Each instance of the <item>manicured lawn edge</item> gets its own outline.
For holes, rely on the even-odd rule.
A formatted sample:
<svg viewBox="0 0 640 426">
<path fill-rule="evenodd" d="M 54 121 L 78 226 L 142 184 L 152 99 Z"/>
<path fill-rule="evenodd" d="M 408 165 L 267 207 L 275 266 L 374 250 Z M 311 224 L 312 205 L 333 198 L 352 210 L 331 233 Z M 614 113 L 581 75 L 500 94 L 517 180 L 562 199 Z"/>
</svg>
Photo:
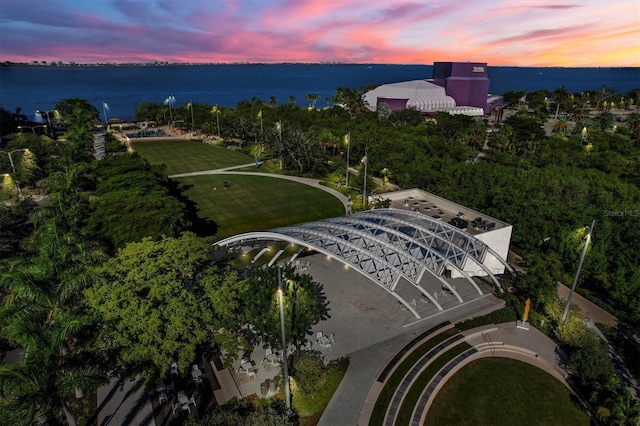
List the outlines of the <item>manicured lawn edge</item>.
<svg viewBox="0 0 640 426">
<path fill-rule="evenodd" d="M 434 400 L 427 413 L 425 424 L 446 425 L 476 425 L 481 426 L 504 425 L 578 425 L 587 426 L 591 423 L 588 413 L 584 411 L 571 391 L 554 377 L 532 365 L 520 360 L 498 357 L 486 357 L 475 360 L 464 366 L 451 377 L 436 394 Z"/>
<path fill-rule="evenodd" d="M 416 405 L 425 388 L 438 372 L 447 364 L 456 357 L 472 347 L 464 341 L 441 354 L 431 361 L 418 377 L 416 378 L 406 394 L 397 415 L 395 425 L 410 425 L 413 412 Z"/>
<path fill-rule="evenodd" d="M 415 364 L 430 350 L 447 339 L 459 333 L 459 330 L 453 328 L 444 331 L 430 339 L 418 347 L 408 355 L 403 362 L 399 364 L 385 383 L 376 401 L 370 420 L 369 425 L 383 425 L 386 412 L 396 390 L 402 380 Z"/>
</svg>

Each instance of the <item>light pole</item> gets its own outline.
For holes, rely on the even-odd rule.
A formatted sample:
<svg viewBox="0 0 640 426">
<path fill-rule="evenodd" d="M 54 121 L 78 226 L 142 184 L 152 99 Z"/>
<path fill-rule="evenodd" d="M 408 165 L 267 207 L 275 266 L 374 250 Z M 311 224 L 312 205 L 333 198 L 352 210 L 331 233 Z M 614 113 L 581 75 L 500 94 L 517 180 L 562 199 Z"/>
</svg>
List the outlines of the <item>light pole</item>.
<svg viewBox="0 0 640 426">
<path fill-rule="evenodd" d="M 191 113 L 192 123 L 192 137 L 193 137 L 195 130 L 194 112 L 193 109 L 193 102 L 189 102 L 189 108 Z"/>
<path fill-rule="evenodd" d="M 11 154 L 12 154 L 19 151 L 28 152 L 29 150 L 25 148 L 26 149 L 17 149 L 9 152 L 7 151 L 0 151 L 1 152 L 7 155 L 8 155 L 11 167 L 14 175 L 16 172 L 15 165 L 12 158 Z"/>
<path fill-rule="evenodd" d="M 283 361 L 283 371 L 285 391 L 286 406 L 288 413 L 291 409 L 290 394 L 289 381 L 287 361 L 286 342 L 285 325 L 284 314 L 283 297 L 282 280 L 281 269 L 282 268 L 278 267 L 278 289 L 279 301 L 280 315 L 281 329 L 282 339 Z"/>
<path fill-rule="evenodd" d="M 279 150 L 279 156 L 280 170 L 282 170 L 283 166 L 283 155 L 282 134 L 282 124 L 280 119 L 276 124 L 277 132 L 278 130 Z"/>
<path fill-rule="evenodd" d="M 173 120 L 172 109 L 172 105 L 175 101 L 175 97 L 172 95 L 169 96 L 169 97 L 165 99 L 164 104 L 169 106 L 170 112 L 170 129 L 172 126 Z"/>
<path fill-rule="evenodd" d="M 592 232 L 595 225 L 595 218 L 589 228 L 588 226 L 588 231 L 586 239 L 584 248 L 581 255 L 577 271 L 572 285 L 562 317 L 561 321 L 564 322 L 567 316 L 578 279 L 586 254 L 590 241 Z"/>
<path fill-rule="evenodd" d="M 106 102 L 102 102 L 103 112 L 105 121 L 105 125 L 108 130 L 108 119 L 106 111 L 109 110 L 109 107 L 107 103 Z"/>
<path fill-rule="evenodd" d="M 368 144 L 365 148 L 365 157 L 363 158 L 364 166 L 364 175 L 363 196 L 363 210 L 366 210 L 368 202 L 367 197 L 367 174 L 368 152 Z"/>
<path fill-rule="evenodd" d="M 9 152 L 5 151 L 0 151 L 8 155 L 11 167 L 14 175 L 16 174 L 15 164 L 14 163 L 11 154 L 20 151 L 27 152 L 30 150 L 26 149 L 17 149 Z M 14 181 L 17 189 L 20 201 L 23 201 L 24 199 L 23 195 L 22 195 L 20 186 L 16 178 Z"/>
<path fill-rule="evenodd" d="M 53 129 L 52 124 L 50 118 L 49 111 L 40 110 L 36 110 L 36 114 L 40 115 L 41 119 L 43 115 L 46 115 L 47 121 L 49 125 L 52 137 L 53 139 L 54 137 Z"/>
<path fill-rule="evenodd" d="M 219 114 L 219 110 L 216 104 L 215 110 L 216 114 L 216 118 L 217 128 L 218 138 L 220 138 L 220 129 Z"/>
<path fill-rule="evenodd" d="M 22 195 L 20 187 L 16 179 L 11 179 L 11 175 L 7 173 L 4 174 L 0 176 L 2 176 L 10 181 L 13 180 L 14 183 L 17 190 L 20 201 L 24 201 L 25 197 Z"/>
<path fill-rule="evenodd" d="M 349 163 L 350 143 L 350 132 L 348 132 L 345 136 L 345 141 L 347 145 L 346 169 L 346 187 L 348 190 L 349 176 Z"/>
</svg>

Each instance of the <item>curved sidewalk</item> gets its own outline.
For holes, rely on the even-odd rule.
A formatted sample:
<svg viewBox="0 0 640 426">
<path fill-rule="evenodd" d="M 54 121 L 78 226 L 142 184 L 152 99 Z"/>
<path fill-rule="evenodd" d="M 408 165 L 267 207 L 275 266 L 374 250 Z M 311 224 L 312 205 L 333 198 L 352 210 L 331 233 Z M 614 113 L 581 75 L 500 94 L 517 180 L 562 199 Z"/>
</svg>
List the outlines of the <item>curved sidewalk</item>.
<svg viewBox="0 0 640 426">
<path fill-rule="evenodd" d="M 447 311 L 441 315 L 404 327 L 397 327 L 398 333 L 392 337 L 340 355 L 349 356 L 350 362 L 347 371 L 336 391 L 319 420 L 318 426 L 351 425 L 364 425 L 369 423 L 369 419 L 382 385 L 377 379 L 397 353 L 418 336 L 443 322 L 448 321 L 453 324 L 465 318 L 482 315 L 502 307 L 504 302 L 491 294 L 451 311 Z M 336 336 L 342 336 L 346 334 L 338 329 L 331 329 L 336 332 Z M 344 327 L 355 327 L 354 322 L 344 323 Z M 375 330 L 365 330 L 361 333 L 382 333 Z M 333 296 L 328 291 L 328 297 Z"/>
<path fill-rule="evenodd" d="M 451 375 L 470 362 L 483 357 L 507 357 L 529 363 L 541 369 L 562 382 L 565 386 L 569 387 L 566 378 L 567 373 L 565 367 L 567 360 L 554 342 L 532 326 L 529 330 L 518 329 L 515 322 L 480 327 L 462 332 L 465 341 L 474 348 L 481 348 L 450 370 L 432 392 L 433 396 L 427 404 L 423 403 L 425 414 L 433 398 Z M 366 390 L 366 398 L 357 405 L 353 402 L 350 406 L 345 405 L 344 399 L 349 399 L 346 395 L 336 398 L 337 392 L 320 420 L 319 425 L 339 424 L 344 425 L 364 425 L 369 423 L 373 408 L 384 385 L 374 382 L 361 371 L 367 360 L 372 364 L 368 366 L 373 369 L 373 363 L 377 362 L 378 374 L 384 367 L 384 363 L 389 362 L 394 355 L 391 351 L 394 344 L 397 350 L 401 341 L 396 338 L 384 343 L 386 347 L 374 347 L 352 355 L 349 370 L 353 370 L 351 363 L 356 365 L 356 371 L 348 371 L 343 380 L 349 386 L 366 383 L 370 383 Z M 350 409 L 360 413 L 354 420 L 353 413 L 348 413 Z M 383 360 L 386 349 L 387 360 Z M 339 390 L 344 387 L 341 383 Z M 350 392 L 357 392 L 352 388 Z M 435 335 L 444 330 L 439 330 Z"/>
<path fill-rule="evenodd" d="M 234 171 L 236 170 L 255 166 L 255 162 L 241 165 L 224 168 L 178 174 L 167 176 L 170 178 L 178 178 L 191 176 L 208 175 L 229 174 L 255 176 L 257 176 L 284 179 L 300 183 L 317 188 L 329 193 L 339 199 L 343 204 L 345 208 L 345 212 L 349 213 L 351 205 L 349 199 L 343 194 L 335 190 L 321 184 L 322 180 L 287 175 L 283 175 L 271 173 Z"/>
</svg>

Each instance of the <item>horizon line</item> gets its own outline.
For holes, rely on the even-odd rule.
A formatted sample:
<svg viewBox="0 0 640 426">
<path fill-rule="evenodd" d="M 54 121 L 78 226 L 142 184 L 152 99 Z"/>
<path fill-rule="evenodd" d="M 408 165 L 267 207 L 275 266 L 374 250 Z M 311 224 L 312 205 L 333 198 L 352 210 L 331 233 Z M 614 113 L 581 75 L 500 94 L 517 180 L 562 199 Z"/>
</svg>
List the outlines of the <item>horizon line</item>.
<svg viewBox="0 0 640 426">
<path fill-rule="evenodd" d="M 0 61 L 0 66 L 14 65 L 37 66 L 43 67 L 49 66 L 53 67 L 58 66 L 94 66 L 98 65 L 103 66 L 132 66 L 136 65 L 151 66 L 177 66 L 210 65 L 365 65 L 430 66 L 437 62 L 466 63 L 484 63 L 488 67 L 531 68 L 568 68 L 575 69 L 598 68 L 630 68 L 628 69 L 640 68 L 640 65 L 634 66 L 537 66 L 507 65 L 491 65 L 485 62 L 473 61 L 435 61 L 431 64 L 401 63 L 356 62 L 327 61 L 313 62 L 301 62 L 289 61 L 267 62 L 236 61 L 224 62 L 171 62 L 158 60 L 147 62 L 116 62 L 112 61 L 104 62 L 48 61 L 15 62 L 10 60 Z"/>
</svg>

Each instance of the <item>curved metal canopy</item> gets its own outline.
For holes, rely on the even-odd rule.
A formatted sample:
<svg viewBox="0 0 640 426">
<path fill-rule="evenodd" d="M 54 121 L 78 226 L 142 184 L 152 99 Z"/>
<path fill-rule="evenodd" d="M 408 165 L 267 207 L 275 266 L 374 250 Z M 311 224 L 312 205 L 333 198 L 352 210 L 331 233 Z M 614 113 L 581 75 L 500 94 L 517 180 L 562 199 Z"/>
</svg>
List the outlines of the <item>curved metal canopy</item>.
<svg viewBox="0 0 640 426">
<path fill-rule="evenodd" d="M 447 265 L 468 277 L 463 268 L 468 259 L 483 267 L 483 262 L 487 253 L 495 254 L 486 244 L 478 239 L 449 224 L 417 212 L 390 208 L 371 210 L 350 215 L 273 229 L 268 232 L 255 232 L 237 235 L 217 242 L 219 246 L 227 246 L 259 240 L 284 240 L 307 246 L 333 257 L 363 273 L 391 293 L 402 276 L 416 287 L 425 271 L 441 279 Z"/>
</svg>

